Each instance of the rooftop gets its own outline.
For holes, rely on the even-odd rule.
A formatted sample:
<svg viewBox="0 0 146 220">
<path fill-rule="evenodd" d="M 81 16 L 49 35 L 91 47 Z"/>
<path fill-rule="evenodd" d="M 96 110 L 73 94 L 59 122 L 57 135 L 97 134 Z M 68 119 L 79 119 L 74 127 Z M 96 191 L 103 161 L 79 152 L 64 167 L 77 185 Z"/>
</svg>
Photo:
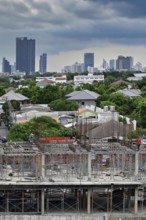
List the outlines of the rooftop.
<svg viewBox="0 0 146 220">
<path fill-rule="evenodd" d="M 100 95 L 92 91 L 87 90 L 84 90 L 80 91 L 76 91 L 67 95 L 68 98 L 69 96 L 68 100 L 96 100 Z"/>
<path fill-rule="evenodd" d="M 9 92 L 0 97 L 0 100 L 5 100 L 3 101 L 9 100 L 9 101 L 13 100 L 22 101 L 29 100 L 29 98 L 19 93 L 16 93 L 12 90 L 9 91 Z"/>
</svg>

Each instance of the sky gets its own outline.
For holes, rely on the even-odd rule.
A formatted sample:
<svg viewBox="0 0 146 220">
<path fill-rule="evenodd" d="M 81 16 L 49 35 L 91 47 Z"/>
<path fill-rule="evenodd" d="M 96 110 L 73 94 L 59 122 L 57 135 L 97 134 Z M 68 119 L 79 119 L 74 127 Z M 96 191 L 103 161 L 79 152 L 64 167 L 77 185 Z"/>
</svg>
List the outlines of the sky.
<svg viewBox="0 0 146 220">
<path fill-rule="evenodd" d="M 76 62 L 83 62 L 83 54 L 86 52 L 95 52 L 95 66 L 99 66 L 104 58 L 107 60 L 112 59 L 116 59 L 118 55 L 133 56 L 134 58 L 134 62 L 140 61 L 146 67 L 146 11 L 146 0 L 0 0 L 0 60 L 4 57 L 13 64 L 15 61 L 16 37 L 27 37 L 30 39 L 36 39 L 36 70 L 38 70 L 38 63 L 40 54 L 44 53 L 48 53 L 48 72 L 55 71 L 59 72 L 66 65 L 71 65 Z"/>
</svg>

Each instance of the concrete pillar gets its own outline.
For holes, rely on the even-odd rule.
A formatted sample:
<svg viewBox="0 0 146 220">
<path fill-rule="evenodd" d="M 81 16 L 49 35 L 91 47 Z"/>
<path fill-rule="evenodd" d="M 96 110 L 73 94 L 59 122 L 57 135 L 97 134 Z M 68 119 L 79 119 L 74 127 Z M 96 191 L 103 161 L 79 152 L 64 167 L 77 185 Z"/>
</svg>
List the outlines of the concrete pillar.
<svg viewBox="0 0 146 220">
<path fill-rule="evenodd" d="M 91 152 L 88 152 L 88 181 L 91 181 Z"/>
<path fill-rule="evenodd" d="M 134 205 L 134 213 L 137 214 L 138 210 L 138 187 L 136 187 L 135 190 Z"/>
<path fill-rule="evenodd" d="M 44 189 L 42 189 L 41 192 L 41 213 L 43 216 L 44 212 L 44 198 L 45 200 L 44 193 Z"/>
<path fill-rule="evenodd" d="M 87 213 L 90 214 L 91 212 L 91 189 L 88 189 L 87 200 Z"/>
<path fill-rule="evenodd" d="M 24 191 L 22 191 L 22 213 L 24 213 Z"/>
<path fill-rule="evenodd" d="M 87 207 L 86 203 L 87 204 L 86 191 L 86 189 L 83 189 L 83 209 L 86 210 L 86 205 Z"/>
<path fill-rule="evenodd" d="M 122 168 L 123 172 L 125 168 L 125 158 L 126 156 L 124 152 L 122 155 Z"/>
<path fill-rule="evenodd" d="M 40 195 L 41 195 L 40 191 L 38 191 L 36 192 L 37 198 L 37 213 L 41 212 L 40 211 Z"/>
<path fill-rule="evenodd" d="M 109 204 L 109 208 L 110 214 L 112 212 L 113 208 L 113 186 L 111 186 L 110 199 Z"/>
<path fill-rule="evenodd" d="M 7 191 L 6 197 L 7 195 L 6 200 L 6 212 L 9 213 L 9 191 Z"/>
<path fill-rule="evenodd" d="M 131 208 L 131 189 L 128 189 L 127 196 L 127 206 L 129 212 Z"/>
<path fill-rule="evenodd" d="M 139 166 L 139 159 L 138 161 L 139 156 L 139 152 L 135 152 L 135 176 L 139 175 L 138 174 Z"/>
<path fill-rule="evenodd" d="M 43 180 L 45 177 L 45 156 L 43 152 L 42 154 L 42 165 L 41 170 L 42 168 L 41 173 Z"/>
</svg>

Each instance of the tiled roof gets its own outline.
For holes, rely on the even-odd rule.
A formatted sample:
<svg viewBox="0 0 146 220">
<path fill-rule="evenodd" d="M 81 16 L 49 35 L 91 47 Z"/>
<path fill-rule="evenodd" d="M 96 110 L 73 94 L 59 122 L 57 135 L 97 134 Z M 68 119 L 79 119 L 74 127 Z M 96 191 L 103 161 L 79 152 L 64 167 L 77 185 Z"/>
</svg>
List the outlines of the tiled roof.
<svg viewBox="0 0 146 220">
<path fill-rule="evenodd" d="M 73 92 L 66 95 L 66 97 L 71 97 L 79 93 L 81 91 L 73 91 Z"/>
<path fill-rule="evenodd" d="M 70 96 L 69 96 L 68 100 L 96 100 L 100 95 L 94 92 L 87 90 L 81 90 L 83 91 L 78 91 L 78 92 Z"/>
<path fill-rule="evenodd" d="M 19 93 L 16 93 L 12 90 L 9 91 L 9 92 L 0 97 L 0 100 L 7 100 L 5 99 L 12 101 L 10 100 L 14 100 L 21 101 L 28 100 L 28 97 L 25 96 Z"/>
</svg>

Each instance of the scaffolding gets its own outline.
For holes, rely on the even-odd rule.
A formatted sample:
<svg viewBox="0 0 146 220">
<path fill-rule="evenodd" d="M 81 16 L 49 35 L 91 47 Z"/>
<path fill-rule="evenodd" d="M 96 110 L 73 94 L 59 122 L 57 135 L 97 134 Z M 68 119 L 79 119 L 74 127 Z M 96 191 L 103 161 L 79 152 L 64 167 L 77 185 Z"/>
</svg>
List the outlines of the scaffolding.
<svg viewBox="0 0 146 220">
<path fill-rule="evenodd" d="M 43 146 L 32 144 L 26 142 L 8 143 L 0 145 L 0 213 L 11 214 L 21 213 L 22 214 L 43 214 L 55 212 L 56 213 L 68 213 L 70 212 L 91 214 L 104 212 L 110 214 L 115 212 L 124 213 L 144 214 L 146 209 L 146 188 L 145 184 L 146 176 L 146 148 L 142 145 L 139 151 L 123 145 L 119 143 L 109 142 L 101 140 L 95 140 L 97 141 L 80 143 L 76 142 L 68 143 L 56 143 L 42 144 Z"/>
</svg>

